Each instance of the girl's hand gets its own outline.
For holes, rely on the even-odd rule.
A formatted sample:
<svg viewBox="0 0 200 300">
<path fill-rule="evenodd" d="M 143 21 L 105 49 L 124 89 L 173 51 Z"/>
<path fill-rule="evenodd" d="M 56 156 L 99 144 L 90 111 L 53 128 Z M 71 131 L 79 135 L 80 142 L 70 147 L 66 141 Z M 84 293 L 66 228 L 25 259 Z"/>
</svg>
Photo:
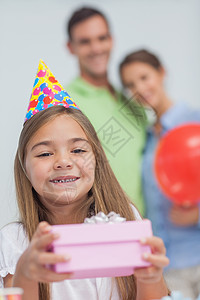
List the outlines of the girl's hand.
<svg viewBox="0 0 200 300">
<path fill-rule="evenodd" d="M 59 237 L 57 234 L 50 233 L 51 227 L 47 222 L 41 222 L 38 226 L 36 231 L 34 235 L 27 250 L 23 253 L 19 260 L 17 265 L 16 270 L 15 276 L 19 276 L 19 277 L 29 281 L 44 282 L 48 283 L 49 282 L 63 281 L 64 280 L 70 278 L 71 274 L 59 274 L 55 272 L 48 269 L 45 265 L 51 264 L 55 264 L 61 262 L 67 262 L 70 258 L 66 256 L 56 254 L 48 252 L 47 251 L 48 246 L 55 240 Z"/>
<path fill-rule="evenodd" d="M 167 266 L 169 264 L 169 260 L 166 256 L 166 250 L 163 241 L 159 238 L 154 236 L 141 240 L 142 245 L 148 245 L 151 247 L 152 253 L 144 253 L 142 257 L 144 260 L 149 262 L 153 265 L 152 266 L 143 268 L 139 268 L 135 269 L 134 275 L 137 279 L 138 282 L 152 284 L 158 282 L 162 279 L 163 268 Z"/>
</svg>

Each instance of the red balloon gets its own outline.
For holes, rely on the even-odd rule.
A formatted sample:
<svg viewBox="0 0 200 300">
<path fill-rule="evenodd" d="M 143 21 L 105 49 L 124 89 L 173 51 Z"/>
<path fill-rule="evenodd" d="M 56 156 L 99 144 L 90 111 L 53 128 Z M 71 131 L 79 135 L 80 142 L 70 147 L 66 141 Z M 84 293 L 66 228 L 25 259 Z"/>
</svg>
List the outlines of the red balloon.
<svg viewBox="0 0 200 300">
<path fill-rule="evenodd" d="M 171 200 L 177 204 L 184 205 L 192 205 L 200 201 L 200 124 L 196 123 L 190 123 L 175 128 L 162 137 L 157 148 L 155 158 L 155 173 L 159 184 L 164 194 Z"/>
</svg>

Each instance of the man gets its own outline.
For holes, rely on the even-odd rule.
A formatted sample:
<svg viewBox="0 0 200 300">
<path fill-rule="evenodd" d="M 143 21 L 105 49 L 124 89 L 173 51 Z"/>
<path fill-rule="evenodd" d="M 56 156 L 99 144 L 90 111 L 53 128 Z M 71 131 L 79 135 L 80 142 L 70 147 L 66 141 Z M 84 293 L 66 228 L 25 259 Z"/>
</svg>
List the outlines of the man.
<svg viewBox="0 0 200 300">
<path fill-rule="evenodd" d="M 84 7 L 74 13 L 71 17 L 68 23 L 68 41 L 67 45 L 70 53 L 76 56 L 78 60 L 81 75 L 68 85 L 66 89 L 72 97 L 76 99 L 77 104 L 90 120 L 95 128 L 103 146 L 110 164 L 116 176 L 122 187 L 143 215 L 144 209 L 142 198 L 140 176 L 141 154 L 144 142 L 144 133 L 143 129 L 144 117 L 141 107 L 135 106 L 124 98 L 121 93 L 117 92 L 110 83 L 108 79 L 108 65 L 113 43 L 108 22 L 104 15 L 98 10 Z"/>
</svg>

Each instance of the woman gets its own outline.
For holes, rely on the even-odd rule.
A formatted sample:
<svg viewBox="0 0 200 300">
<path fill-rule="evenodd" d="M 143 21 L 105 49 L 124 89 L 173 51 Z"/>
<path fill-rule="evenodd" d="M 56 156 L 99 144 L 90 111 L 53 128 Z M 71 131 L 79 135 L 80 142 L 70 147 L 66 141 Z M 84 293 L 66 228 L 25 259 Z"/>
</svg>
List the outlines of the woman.
<svg viewBox="0 0 200 300">
<path fill-rule="evenodd" d="M 199 254 L 200 248 L 200 241 L 199 236 L 200 232 L 199 211 L 199 206 L 182 207 L 174 204 L 166 198 L 160 190 L 155 177 L 153 167 L 155 151 L 161 137 L 169 130 L 179 125 L 189 122 L 200 122 L 200 113 L 189 108 L 185 103 L 181 102 L 175 104 L 168 95 L 164 87 L 165 69 L 157 56 L 145 50 L 139 50 L 126 56 L 120 65 L 120 75 L 124 87 L 131 91 L 132 95 L 136 95 L 141 99 L 145 106 L 153 108 L 156 113 L 156 119 L 153 125 L 147 128 L 147 138 L 144 152 L 142 168 L 142 175 L 144 199 L 146 203 L 146 215 L 152 222 L 154 234 L 159 236 L 164 240 L 167 250 L 167 255 L 170 260 L 170 264 L 165 273 L 165 277 L 171 290 L 181 290 L 185 296 L 196 298 L 200 291 L 200 258 Z"/>
</svg>

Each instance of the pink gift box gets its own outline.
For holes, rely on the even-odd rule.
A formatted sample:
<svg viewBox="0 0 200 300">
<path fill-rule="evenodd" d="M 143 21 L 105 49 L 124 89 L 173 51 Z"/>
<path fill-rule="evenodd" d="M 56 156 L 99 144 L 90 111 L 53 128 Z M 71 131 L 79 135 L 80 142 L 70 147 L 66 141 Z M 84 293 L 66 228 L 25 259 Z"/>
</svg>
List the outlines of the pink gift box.
<svg viewBox="0 0 200 300">
<path fill-rule="evenodd" d="M 54 241 L 50 250 L 51 251 L 58 254 L 67 254 L 71 257 L 70 261 L 63 263 L 59 263 L 50 267 L 56 272 L 61 273 L 72 272 L 73 274 L 72 278 L 76 279 L 98 277 L 109 277 L 128 276 L 134 273 L 134 267 L 145 267 L 151 265 L 141 258 L 142 253 L 151 251 L 149 246 L 143 245 L 138 241 L 142 238 L 152 236 L 151 222 L 147 220 L 142 221 L 129 221 L 121 223 L 109 224 L 110 223 L 98 224 L 84 224 L 62 225 L 55 225 L 52 230 L 61 236 L 58 240 Z"/>
</svg>

